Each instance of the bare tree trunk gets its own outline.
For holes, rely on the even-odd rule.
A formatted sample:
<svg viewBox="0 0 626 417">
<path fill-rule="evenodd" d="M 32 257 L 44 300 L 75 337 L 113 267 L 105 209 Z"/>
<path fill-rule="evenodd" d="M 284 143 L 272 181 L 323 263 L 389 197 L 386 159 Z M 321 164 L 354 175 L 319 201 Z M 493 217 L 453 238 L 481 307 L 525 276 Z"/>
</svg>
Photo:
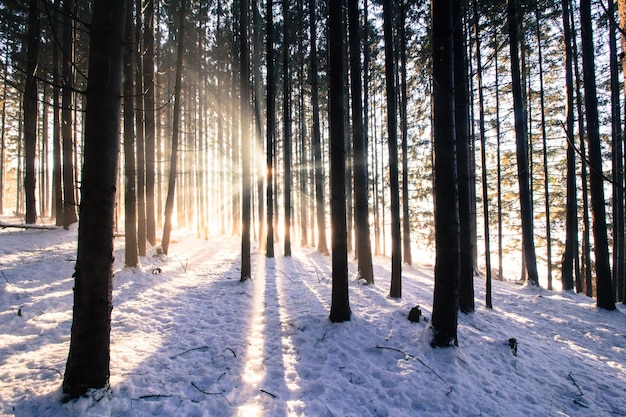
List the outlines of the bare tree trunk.
<svg viewBox="0 0 626 417">
<path fill-rule="evenodd" d="M 432 320 L 433 338 L 431 342 L 432 346 L 448 347 L 457 344 L 458 296 L 458 289 L 460 270 L 460 231 L 457 182 L 456 177 L 454 90 L 453 0 L 443 0 L 432 3 L 433 77 L 433 124 L 435 165 L 435 230 L 436 250 L 435 281 Z"/>
<path fill-rule="evenodd" d="M 76 398 L 86 394 L 88 390 L 108 387 L 109 380 L 111 313 L 112 308 L 113 244 L 113 227 L 119 147 L 120 107 L 125 0 L 97 0 L 94 4 L 94 11 L 91 26 L 89 69 L 85 126 L 85 139 L 81 194 L 81 215 L 78 238 L 78 254 L 75 268 L 74 303 L 70 345 L 63 383 L 63 392 L 67 397 Z"/>
<path fill-rule="evenodd" d="M 358 269 L 361 277 L 369 284 L 374 283 L 371 249 L 369 219 L 368 186 L 367 139 L 364 134 L 361 86 L 361 73 L 360 52 L 361 48 L 358 4 L 358 0 L 348 0 L 349 37 L 350 43 L 350 60 L 352 119 L 352 135 L 354 155 L 354 184 L 355 204 L 356 248 L 358 255 Z"/>
<path fill-rule="evenodd" d="M 267 64 L 267 108 L 266 121 L 267 125 L 266 154 L 267 176 L 266 203 L 267 201 L 267 216 L 266 225 L 267 229 L 266 246 L 266 255 L 269 259 L 274 257 L 274 159 L 275 137 L 275 90 L 274 55 L 274 41 L 273 2 L 267 2 L 267 46 L 266 50 Z"/>
<path fill-rule="evenodd" d="M 410 229 L 409 185 L 408 148 L 408 115 L 407 111 L 408 107 L 407 80 L 407 62 L 406 51 L 407 47 L 406 34 L 406 0 L 402 0 L 400 7 L 400 50 L 401 72 L 401 126 L 402 138 L 401 142 L 402 156 L 402 211 L 403 209 L 402 220 L 403 257 L 405 264 L 412 265 L 412 259 Z"/>
<path fill-rule="evenodd" d="M 135 75 L 134 67 L 135 41 L 133 34 L 133 12 L 132 1 L 128 1 L 126 7 L 125 39 L 123 55 L 123 70 L 124 74 L 123 87 L 123 100 L 124 166 L 125 191 L 124 195 L 125 243 L 125 267 L 136 267 L 138 263 L 137 221 L 135 155 L 134 107 L 133 92 L 133 79 Z M 137 101 L 141 101 L 140 95 Z"/>
<path fill-rule="evenodd" d="M 290 85 L 291 84 L 289 67 L 290 53 L 289 55 L 290 36 L 290 17 L 289 4 L 291 3 L 286 0 L 282 0 L 283 16 L 284 23 L 283 28 L 283 109 L 284 135 L 283 143 L 284 181 L 284 256 L 291 257 L 291 232 L 292 220 L 291 185 L 292 187 L 291 174 L 291 143 L 292 139 Z"/>
<path fill-rule="evenodd" d="M 316 32 L 317 24 L 315 5 L 315 0 L 309 0 L 310 32 L 311 54 L 310 61 L 311 93 L 313 126 L 312 124 L 312 139 L 314 151 L 315 179 L 316 212 L 317 226 L 317 248 L 320 253 L 324 254 L 328 254 L 328 246 L 326 236 L 326 228 L 324 188 L 324 177 L 322 157 L 319 108 L 317 40 L 317 36 Z"/>
<path fill-rule="evenodd" d="M 146 113 L 144 110 L 145 99 L 144 94 L 144 71 L 143 66 L 144 50 L 142 40 L 142 30 L 143 26 L 142 11 L 142 0 L 135 0 L 136 20 L 134 24 L 136 42 L 133 52 L 137 58 L 133 58 L 136 63 L 135 68 L 133 68 L 135 80 L 136 108 L 135 115 L 136 137 L 136 191 L 137 233 L 138 255 L 145 256 L 147 252 L 146 194 L 145 145 L 145 123 Z M 133 26 L 127 26 L 127 32 Z M 130 9 L 130 2 L 128 6 Z"/>
<path fill-rule="evenodd" d="M 578 251 L 578 229 L 576 173 L 576 158 L 574 140 L 574 101 L 573 97 L 574 91 L 572 63 L 571 27 L 569 17 L 569 4 L 570 0 L 561 0 L 562 16 L 564 31 L 565 55 L 566 95 L 566 124 L 565 124 L 567 140 L 567 177 L 566 216 L 566 235 L 565 250 L 563 256 L 561 282 L 562 280 L 564 290 L 574 290 L 574 269 L 576 265 L 575 261 Z"/>
<path fill-rule="evenodd" d="M 332 289 L 330 318 L 331 322 L 341 322 L 350 320 L 351 312 L 349 303 L 348 282 L 348 251 L 346 214 L 346 184 L 345 167 L 346 163 L 345 148 L 345 121 L 344 94 L 345 52 L 344 46 L 345 32 L 343 18 L 343 0 L 328 2 L 328 22 L 329 69 L 330 151 L 331 201 L 332 252 Z"/>
<path fill-rule="evenodd" d="M 241 273 L 240 281 L 244 281 L 251 278 L 250 248 L 251 210 L 251 184 L 252 160 L 251 151 L 253 144 L 250 138 L 250 127 L 251 117 L 250 99 L 249 46 L 248 33 L 249 19 L 248 0 L 239 0 L 240 60 L 240 91 L 241 125 L 242 163 L 242 249 Z"/>
<path fill-rule="evenodd" d="M 176 70 L 174 92 L 174 101 L 172 131 L 172 136 L 169 173 L 168 180 L 168 190 L 165 205 L 165 215 L 161 248 L 164 254 L 168 254 L 172 224 L 172 217 L 174 205 L 177 172 L 178 160 L 178 152 L 181 105 L 181 87 L 184 51 L 185 23 L 185 1 L 181 2 L 177 53 Z"/>
<path fill-rule="evenodd" d="M 597 306 L 607 310 L 612 310 L 616 309 L 611 284 L 611 274 L 609 262 L 609 254 L 607 233 L 602 165 L 602 154 L 599 130 L 599 120 L 598 116 L 594 50 L 592 27 L 591 8 L 591 0 L 580 0 L 582 50 L 585 98 L 585 112 L 588 130 L 587 134 L 589 147 L 590 181 L 591 198 L 593 219 L 593 230 L 595 253 L 595 262 L 597 297 Z"/>
<path fill-rule="evenodd" d="M 522 228 L 523 252 L 528 272 L 528 282 L 532 285 L 539 285 L 533 232 L 532 227 L 532 207 L 529 174 L 529 167 L 527 145 L 527 134 L 522 93 L 522 86 L 520 80 L 518 22 L 518 10 L 514 0 L 509 0 L 507 4 L 507 13 L 510 41 L 510 53 L 515 120 L 516 142 L 516 148 Z"/>
<path fill-rule="evenodd" d="M 35 164 L 37 139 L 38 93 L 36 73 L 39 50 L 40 24 L 39 17 L 38 4 L 38 0 L 30 0 L 28 18 L 27 51 L 27 56 L 25 90 L 23 98 L 24 165 L 25 173 L 24 181 L 25 209 L 25 222 L 28 224 L 35 224 L 37 215 L 36 200 L 36 181 Z"/>
<path fill-rule="evenodd" d="M 73 71 L 72 67 L 73 51 L 74 47 L 73 43 L 72 28 L 73 28 L 72 17 L 75 11 L 75 0 L 63 0 L 63 45 L 62 74 L 63 78 L 62 101 L 62 140 L 63 176 L 63 224 L 66 229 L 72 224 L 77 222 L 76 205 L 74 186 L 74 171 L 72 130 L 73 125 L 72 110 Z"/>
<path fill-rule="evenodd" d="M 391 209 L 392 265 L 390 297 L 400 298 L 402 294 L 402 280 L 401 276 L 402 266 L 399 189 L 398 168 L 397 131 L 396 125 L 397 121 L 397 96 L 396 91 L 393 43 L 393 2 L 389 0 L 384 0 L 383 4 L 384 26 L 385 56 L 385 70 L 387 105 L 387 126 L 388 132 L 389 166 Z"/>
</svg>

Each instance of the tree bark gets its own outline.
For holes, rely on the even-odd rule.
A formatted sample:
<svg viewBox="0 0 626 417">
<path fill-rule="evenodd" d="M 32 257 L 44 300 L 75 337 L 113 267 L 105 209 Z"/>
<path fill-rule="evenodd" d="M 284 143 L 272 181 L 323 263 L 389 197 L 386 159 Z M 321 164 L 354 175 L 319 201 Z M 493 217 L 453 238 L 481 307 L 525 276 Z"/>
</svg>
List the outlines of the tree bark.
<svg viewBox="0 0 626 417">
<path fill-rule="evenodd" d="M 284 133 L 283 143 L 284 181 L 284 256 L 291 257 L 291 236 L 292 214 L 291 191 L 292 184 L 291 177 L 291 157 L 292 143 L 291 107 L 290 76 L 289 66 L 290 55 L 289 51 L 290 45 L 290 15 L 289 6 L 290 2 L 287 0 L 282 0 L 283 20 L 283 61 L 282 65 L 283 71 L 283 111 Z"/>
<path fill-rule="evenodd" d="M 358 269 L 360 276 L 369 284 L 374 283 L 371 249 L 369 219 L 368 184 L 367 140 L 364 135 L 363 122 L 362 96 L 361 89 L 361 43 L 358 4 L 358 0 L 348 0 L 348 8 L 350 51 L 350 61 L 352 120 L 352 134 L 354 157 L 354 169 L 355 220 L 356 234 L 356 248 L 358 255 Z"/>
<path fill-rule="evenodd" d="M 565 56 L 566 98 L 566 121 L 565 125 L 567 141 L 567 152 L 566 161 L 567 165 L 566 184 L 566 238 L 562 264 L 562 272 L 561 279 L 564 290 L 574 290 L 574 275 L 575 261 L 578 251 L 578 217 L 576 175 L 576 157 L 574 141 L 574 91 L 572 61 L 571 29 L 569 17 L 569 6 L 570 0 L 561 0 L 563 26 L 564 30 Z"/>
<path fill-rule="evenodd" d="M 156 222 L 155 199 L 155 139 L 156 133 L 155 100 L 155 87 L 156 81 L 155 77 L 154 60 L 155 55 L 154 38 L 154 0 L 146 0 L 144 9 L 143 30 L 143 83 L 144 93 L 143 98 L 144 102 L 145 122 L 145 185 L 146 235 L 148 241 L 152 246 L 156 246 Z"/>
<path fill-rule="evenodd" d="M 181 1 L 181 5 L 178 38 L 176 70 L 174 92 L 174 101 L 172 131 L 172 136 L 168 182 L 168 190 L 165 205 L 165 215 L 161 248 L 164 254 L 168 254 L 172 225 L 172 217 L 174 205 L 178 160 L 178 153 L 181 106 L 181 87 L 184 51 L 185 25 L 185 1 Z"/>
<path fill-rule="evenodd" d="M 518 28 L 518 12 L 515 0 L 508 0 L 507 9 L 507 14 L 510 42 L 510 53 L 515 122 L 517 163 L 520 201 L 522 228 L 523 253 L 528 273 L 528 283 L 535 286 L 539 285 L 532 222 L 531 196 L 529 174 L 527 126 L 526 121 L 520 76 Z"/>
<path fill-rule="evenodd" d="M 602 163 L 602 154 L 599 129 L 599 121 L 597 103 L 597 95 L 595 73 L 595 63 L 590 0 L 581 0 L 580 5 L 583 69 L 585 98 L 585 104 L 589 152 L 591 200 L 593 219 L 593 231 L 595 251 L 595 262 L 597 297 L 597 306 L 607 310 L 612 310 L 616 309 L 611 282 L 611 274 L 609 262 L 609 254 L 607 234 Z"/>
<path fill-rule="evenodd" d="M 267 108 L 266 121 L 267 125 L 266 132 L 267 137 L 266 142 L 267 187 L 266 190 L 267 212 L 267 220 L 266 255 L 269 259 L 274 257 L 274 163 L 275 125 L 275 90 L 274 57 L 274 40 L 273 3 L 268 1 L 266 14 L 267 24 L 267 47 L 266 51 L 267 67 Z"/>
<path fill-rule="evenodd" d="M 401 276 L 402 266 L 399 186 L 398 175 L 397 122 L 397 102 L 393 42 L 393 0 L 383 0 L 385 59 L 385 68 L 387 111 L 388 146 L 389 154 L 389 170 L 391 214 L 392 264 L 390 296 L 394 298 L 400 298 L 402 294 L 402 280 Z"/>
<path fill-rule="evenodd" d="M 86 394 L 88 390 L 108 387 L 109 379 L 111 312 L 112 308 L 113 236 L 115 202 L 119 147 L 120 105 L 122 69 L 122 51 L 124 28 L 124 0 L 96 0 L 91 25 L 89 72 L 86 101 L 84 160 L 81 193 L 81 214 L 78 237 L 78 251 L 75 273 L 73 319 L 69 353 L 63 383 L 63 391 L 66 396 L 75 398 Z"/>
<path fill-rule="evenodd" d="M 332 253 L 332 288 L 330 318 L 331 322 L 341 322 L 350 320 L 351 312 L 349 303 L 348 282 L 348 252 L 346 210 L 346 186 L 345 167 L 346 163 L 345 144 L 344 72 L 345 68 L 344 47 L 345 31 L 343 19 L 343 0 L 328 2 L 328 22 L 329 71 L 330 151 L 331 201 Z"/>
<path fill-rule="evenodd" d="M 242 161 L 242 254 L 240 282 L 251 278 L 250 248 L 251 212 L 251 183 L 252 161 L 251 152 L 253 144 L 250 138 L 251 113 L 250 102 L 249 41 L 248 37 L 249 15 L 249 7 L 248 0 L 240 0 L 239 4 L 240 56 L 240 87 L 241 127 Z"/>
<path fill-rule="evenodd" d="M 126 7 L 125 39 L 123 55 L 123 70 L 124 74 L 123 87 L 123 111 L 124 153 L 124 168 L 125 190 L 124 196 L 125 250 L 125 267 L 136 267 L 139 262 L 138 257 L 136 187 L 135 156 L 134 105 L 133 79 L 135 75 L 134 67 L 135 41 L 133 34 L 133 9 L 130 3 Z M 142 97 L 138 97 L 139 102 Z"/>
<path fill-rule="evenodd" d="M 63 36 L 62 41 L 63 45 L 62 74 L 63 78 L 62 101 L 62 149 L 63 167 L 62 171 L 63 179 L 63 224 L 66 229 L 72 224 L 77 222 L 75 191 L 74 188 L 74 170 L 72 129 L 73 125 L 72 114 L 73 76 L 72 61 L 74 49 L 72 27 L 73 29 L 72 17 L 75 11 L 75 0 L 63 0 Z"/>
<path fill-rule="evenodd" d="M 36 73 L 39 51 L 40 23 L 39 19 L 38 0 L 30 0 L 28 16 L 27 53 L 26 75 L 25 88 L 23 99 L 24 166 L 25 172 L 24 182 L 25 208 L 25 222 L 28 224 L 35 224 L 37 215 L 36 200 L 36 183 L 35 162 L 36 156 L 37 134 L 38 91 Z"/>
<path fill-rule="evenodd" d="M 443 0 L 432 3 L 433 79 L 433 123 L 435 166 L 435 237 L 436 253 L 434 293 L 432 320 L 433 338 L 430 345 L 442 347 L 457 345 L 458 293 L 460 270 L 460 230 L 455 143 L 454 78 L 453 9 L 453 0 Z"/>
</svg>

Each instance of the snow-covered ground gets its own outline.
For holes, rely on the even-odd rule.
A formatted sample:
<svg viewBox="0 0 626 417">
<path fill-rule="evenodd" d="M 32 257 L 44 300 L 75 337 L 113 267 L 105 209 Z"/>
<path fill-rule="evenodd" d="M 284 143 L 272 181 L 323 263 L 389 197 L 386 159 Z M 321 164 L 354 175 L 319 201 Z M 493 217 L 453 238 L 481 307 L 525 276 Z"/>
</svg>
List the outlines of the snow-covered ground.
<svg viewBox="0 0 626 417">
<path fill-rule="evenodd" d="M 450 416 L 626 416 L 626 310 L 621 304 L 616 312 L 599 311 L 585 295 L 528 288 L 494 281 L 493 310 L 484 308 L 482 278 L 476 278 L 477 312 L 459 316 L 459 348 L 434 349 L 428 344 L 433 285 L 432 265 L 404 266 L 402 300 L 388 298 L 390 267 L 389 258 L 375 258 L 376 285 L 366 287 L 353 278 L 350 283 L 351 321 L 335 325 L 328 320 L 331 285 L 330 259 L 308 248 L 296 249 L 292 258 L 266 259 L 262 253 L 253 253 L 253 280 L 239 283 L 239 239 L 218 235 L 202 241 L 189 232 L 175 232 L 169 257 L 146 256 L 140 269 L 123 269 L 123 250 L 116 251 L 111 357 L 111 390 L 63 405 L 60 388 L 69 344 L 76 231 L 3 229 L 0 234 L 0 416 Z M 410 308 L 420 304 L 426 320 L 413 324 L 406 319 Z M 517 354 L 509 346 L 510 337 L 517 339 Z M 123 238 L 115 246 L 123 248 Z"/>
</svg>

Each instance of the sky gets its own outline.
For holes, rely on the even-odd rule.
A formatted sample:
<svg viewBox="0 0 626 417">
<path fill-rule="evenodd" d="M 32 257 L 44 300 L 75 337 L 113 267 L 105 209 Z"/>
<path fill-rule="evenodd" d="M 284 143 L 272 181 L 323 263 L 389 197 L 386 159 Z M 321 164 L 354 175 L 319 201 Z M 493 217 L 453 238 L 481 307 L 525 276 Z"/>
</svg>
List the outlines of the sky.
<svg viewBox="0 0 626 417">
<path fill-rule="evenodd" d="M 351 259 L 349 285 L 352 320 L 333 324 L 328 318 L 331 294 L 331 259 L 310 248 L 294 248 L 293 257 L 268 259 L 253 246 L 253 279 L 239 283 L 240 242 L 237 237 L 214 235 L 205 240 L 188 231 L 175 231 L 167 258 L 152 249 L 135 269 L 123 268 L 123 238 L 117 238 L 112 316 L 110 389 L 91 392 L 89 397 L 63 404 L 61 386 L 69 345 L 72 316 L 72 276 L 76 255 L 77 227 L 67 230 L 0 229 L 0 416 L 395 416 L 626 416 L 626 308 L 621 304 L 612 312 L 597 309 L 593 299 L 571 292 L 555 292 L 498 281 L 493 283 L 493 309 L 485 309 L 482 277 L 475 277 L 476 312 L 459 315 L 458 348 L 434 348 L 430 347 L 434 258 L 403 266 L 403 298 L 388 297 L 391 262 L 387 257 L 374 257 L 375 285 L 365 285 L 358 279 L 355 262 Z M 407 320 L 410 309 L 418 304 L 423 313 L 420 323 Z"/>
</svg>

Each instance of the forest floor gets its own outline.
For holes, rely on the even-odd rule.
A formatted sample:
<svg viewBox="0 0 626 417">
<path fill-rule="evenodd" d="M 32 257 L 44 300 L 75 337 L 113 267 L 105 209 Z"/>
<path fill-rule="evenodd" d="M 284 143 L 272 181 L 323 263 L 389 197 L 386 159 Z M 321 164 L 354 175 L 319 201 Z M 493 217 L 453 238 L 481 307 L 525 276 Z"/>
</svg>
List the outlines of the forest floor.
<svg viewBox="0 0 626 417">
<path fill-rule="evenodd" d="M 433 264 L 403 265 L 403 298 L 389 298 L 390 258 L 374 257 L 376 284 L 364 285 L 357 279 L 355 262 L 350 262 L 350 300 L 353 320 L 335 325 L 328 320 L 331 295 L 331 259 L 310 248 L 294 248 L 293 257 L 268 259 L 258 251 L 252 253 L 253 279 L 239 283 L 240 239 L 215 235 L 205 240 L 185 231 L 175 232 L 168 257 L 158 256 L 153 248 L 136 269 L 123 268 L 123 237 L 116 240 L 110 390 L 95 392 L 88 398 L 62 404 L 61 383 L 68 351 L 72 316 L 72 276 L 76 253 L 76 227 L 68 231 L 0 229 L 0 416 L 471 416 L 626 416 L 626 310 L 622 304 L 613 312 L 598 310 L 593 299 L 570 292 L 555 292 L 503 282 L 493 282 L 493 309 L 484 308 L 483 278 L 476 277 L 476 312 L 459 315 L 459 347 L 431 349 L 429 324 L 433 289 Z M 420 305 L 424 319 L 417 324 L 406 320 L 410 308 Z"/>
</svg>

